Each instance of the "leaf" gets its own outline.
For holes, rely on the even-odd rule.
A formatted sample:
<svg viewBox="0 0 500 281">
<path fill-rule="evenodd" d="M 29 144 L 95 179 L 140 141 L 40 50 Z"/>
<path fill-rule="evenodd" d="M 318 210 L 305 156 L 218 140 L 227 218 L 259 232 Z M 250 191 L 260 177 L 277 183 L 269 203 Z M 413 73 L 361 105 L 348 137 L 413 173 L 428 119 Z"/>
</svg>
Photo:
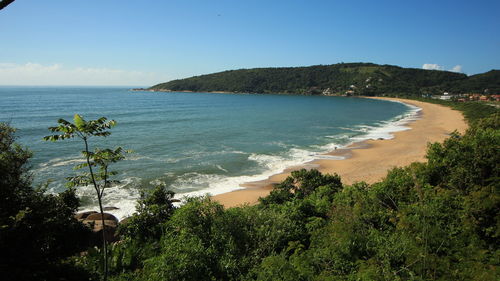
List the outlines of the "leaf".
<svg viewBox="0 0 500 281">
<path fill-rule="evenodd" d="M 74 116 L 74 123 L 78 129 L 78 130 L 82 131 L 86 123 L 82 117 L 80 115 L 76 114 Z"/>
<path fill-rule="evenodd" d="M 89 166 L 88 165 L 87 163 L 82 163 L 80 164 L 79 164 L 73 167 L 75 168 L 72 169 L 76 170 L 81 169 Z"/>
</svg>

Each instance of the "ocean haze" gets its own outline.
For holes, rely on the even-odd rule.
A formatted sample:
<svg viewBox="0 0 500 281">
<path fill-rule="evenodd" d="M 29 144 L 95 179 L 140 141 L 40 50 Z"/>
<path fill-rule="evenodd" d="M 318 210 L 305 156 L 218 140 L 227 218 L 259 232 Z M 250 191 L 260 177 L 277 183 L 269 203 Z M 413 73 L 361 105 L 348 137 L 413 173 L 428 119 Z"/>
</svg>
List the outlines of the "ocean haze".
<svg viewBox="0 0 500 281">
<path fill-rule="evenodd" d="M 32 164 L 36 183 L 53 180 L 49 186 L 52 193 L 64 190 L 65 177 L 76 174 L 72 167 L 81 162 L 82 143 L 76 140 L 54 143 L 42 141 L 43 136 L 50 134 L 47 128 L 55 125 L 59 118 L 71 120 L 75 112 L 89 119 L 105 116 L 118 122 L 110 137 L 90 140 L 92 147 L 122 146 L 133 151 L 126 160 L 114 165 L 114 169 L 120 172 L 121 185 L 106 191 L 105 205 L 121 208 L 114 213 L 120 218 L 133 212 L 140 189 L 162 183 L 180 195 L 217 194 L 237 189 L 241 183 L 264 179 L 290 166 L 313 160 L 320 154 L 359 140 L 370 138 L 390 138 L 389 132 L 406 129 L 396 122 L 410 116 L 416 110 L 400 103 L 360 98 L 286 95 L 258 95 L 242 94 L 133 92 L 126 88 L 101 87 L 0 87 L 0 121 L 7 122 L 18 129 L 19 142 L 29 147 L 34 153 Z M 84 209 L 95 207 L 93 188 L 79 188 Z"/>
</svg>

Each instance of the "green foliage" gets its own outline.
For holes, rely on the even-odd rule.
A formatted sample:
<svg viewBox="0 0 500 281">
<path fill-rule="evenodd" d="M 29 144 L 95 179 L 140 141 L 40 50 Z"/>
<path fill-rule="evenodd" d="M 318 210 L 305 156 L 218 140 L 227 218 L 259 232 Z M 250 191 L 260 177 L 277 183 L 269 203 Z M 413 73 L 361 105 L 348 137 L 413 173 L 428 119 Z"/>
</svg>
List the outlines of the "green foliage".
<svg viewBox="0 0 500 281">
<path fill-rule="evenodd" d="M 31 175 L 29 172 L 28 162 L 32 154 L 32 153 L 15 143 L 15 129 L 4 123 L 0 123 L 0 172 L 1 170 L 0 183 L 1 187 L 0 192 L 0 200 L 2 200 L 0 206 L 0 216 L 3 221 L 0 221 L 0 227 L 7 225 L 10 217 L 16 215 L 18 211 L 18 207 L 24 198 L 31 195 Z"/>
<path fill-rule="evenodd" d="M 492 70 L 487 72 L 470 76 L 466 79 L 451 82 L 451 81 L 444 82 L 443 84 L 433 87 L 430 90 L 441 92 L 447 91 L 458 94 L 463 93 L 497 94 L 500 93 L 500 70 Z"/>
<path fill-rule="evenodd" d="M 500 109 L 487 103 L 481 102 L 466 102 L 448 101 L 436 99 L 420 98 L 410 97 L 414 99 L 429 103 L 439 104 L 450 107 L 459 111 L 462 112 L 466 119 L 471 125 L 475 122 L 488 117 L 494 114 L 500 114 Z M 470 126 L 473 128 L 474 126 Z"/>
<path fill-rule="evenodd" d="M 461 136 L 455 133 L 442 144 L 438 143 L 434 143 L 429 147 L 427 155 L 429 162 L 428 166 L 431 183 L 435 185 L 440 184 L 447 185 L 451 188 L 467 192 L 471 191 L 474 186 L 485 186 L 498 182 L 498 174 L 500 167 L 500 147 L 496 144 L 500 144 L 500 130 L 496 129 L 499 125 L 499 115 L 493 115 L 493 116 L 481 122 L 468 131 L 467 135 Z M 493 126 L 496 128 L 489 128 Z"/>
<path fill-rule="evenodd" d="M 159 239 L 164 232 L 164 225 L 173 213 L 175 209 L 172 200 L 174 195 L 173 191 L 166 190 L 164 186 L 160 185 L 149 191 L 141 191 L 141 198 L 138 202 L 137 207 L 137 212 L 127 219 L 126 223 L 122 223 L 120 227 L 120 233 L 135 240 L 144 241 L 151 239 Z"/>
<path fill-rule="evenodd" d="M 57 195 L 46 194 L 45 187 L 32 188 L 28 163 L 31 153 L 15 143 L 14 129 L 3 123 L 0 123 L 0 273 L 3 280 L 58 280 L 66 278 L 73 273 L 73 279 L 85 278 L 85 272 L 81 272 L 71 265 L 64 263 L 63 259 L 84 249 L 87 245 L 89 230 L 76 220 L 73 216 L 79 205 L 75 192 L 71 189 Z"/>
<path fill-rule="evenodd" d="M 75 171 L 86 167 L 89 172 L 82 173 L 76 176 L 68 177 L 68 187 L 84 186 L 93 184 L 96 190 L 99 202 L 103 195 L 105 188 L 117 181 L 112 181 L 108 178 L 117 174 L 113 171 L 109 171 L 109 165 L 124 159 L 124 153 L 128 152 L 119 147 L 112 149 L 104 149 L 96 148 L 93 152 L 89 150 L 88 140 L 92 137 L 106 137 L 110 135 L 109 129 L 116 125 L 116 121 L 112 120 L 108 120 L 104 117 L 94 120 L 85 121 L 79 114 L 74 114 L 74 123 L 61 119 L 58 120 L 59 125 L 54 127 L 49 127 L 49 131 L 59 133 L 44 137 L 45 141 L 57 141 L 77 137 L 84 141 L 85 149 L 82 153 L 87 162 L 75 166 Z M 99 168 L 95 172 L 93 168 Z"/>
<path fill-rule="evenodd" d="M 310 231 L 316 230 L 324 226 L 329 209 L 325 206 L 330 204 L 334 194 L 342 187 L 338 176 L 323 175 L 315 170 L 296 171 L 289 182 L 283 185 L 288 192 L 292 192 L 295 199 L 285 202 L 269 202 L 265 205 L 251 207 L 233 208 L 226 210 L 219 204 L 211 201 L 209 197 L 189 198 L 184 206 L 177 209 L 166 224 L 166 230 L 161 239 L 162 246 L 158 255 L 147 260 L 141 278 L 149 280 L 242 280 L 251 269 L 259 265 L 266 257 L 310 244 Z M 320 185 L 317 189 L 315 185 Z"/>
<path fill-rule="evenodd" d="M 59 133 L 54 135 L 44 137 L 44 140 L 48 140 L 53 141 L 62 140 L 70 138 L 78 137 L 82 139 L 87 139 L 93 136 L 101 136 L 105 137 L 110 135 L 109 129 L 116 125 L 116 121 L 112 120 L 108 120 L 104 117 L 94 120 L 85 121 L 80 115 L 76 114 L 74 116 L 74 123 L 72 123 L 63 119 L 58 119 L 59 126 L 49 127 L 49 131 Z"/>
<path fill-rule="evenodd" d="M 128 237 L 127 237 L 117 242 L 110 244 L 108 249 L 110 253 L 109 265 L 109 273 L 117 276 L 122 275 L 126 276 L 131 273 L 136 272 L 144 266 L 144 261 L 151 257 L 159 254 L 159 247 L 157 242 L 153 241 L 147 241 L 148 243 Z M 95 247 L 87 249 L 84 255 L 78 256 L 74 256 L 70 261 L 83 271 L 92 273 L 92 280 L 99 280 L 101 277 L 101 273 L 103 270 L 103 262 L 104 260 L 103 249 Z"/>
<path fill-rule="evenodd" d="M 215 280 L 215 275 L 219 274 L 217 266 L 218 259 L 213 258 L 222 255 L 220 242 L 224 243 L 219 235 L 224 234 L 216 226 L 224 211 L 222 206 L 213 202 L 208 198 L 193 199 L 189 199 L 185 206 L 175 212 L 168 224 L 168 230 L 166 234 L 162 239 L 162 252 L 159 256 L 146 261 L 145 273 L 146 279 L 167 280 Z"/>
<path fill-rule="evenodd" d="M 452 103 L 452 107 L 464 113 L 465 118 L 471 122 L 477 121 L 483 118 L 486 118 L 491 115 L 500 112 L 500 111 L 497 107 L 493 106 L 480 102 L 470 102 L 462 103 Z"/>
<path fill-rule="evenodd" d="M 340 177 L 337 175 L 323 175 L 316 170 L 310 170 L 302 169 L 298 171 L 293 171 L 290 176 L 285 179 L 282 183 L 277 184 L 268 197 L 260 198 L 260 202 L 265 205 L 272 204 L 280 204 L 295 199 L 303 199 L 315 192 L 316 188 L 325 187 L 329 192 L 334 193 L 342 188 Z"/>
<path fill-rule="evenodd" d="M 297 268 L 288 260 L 286 256 L 282 255 L 271 255 L 263 260 L 261 265 L 258 270 L 255 270 L 255 272 L 250 272 L 249 276 L 246 278 L 250 280 L 274 281 L 281 280 L 285 281 L 289 281 L 298 280 L 296 281 L 308 280 L 301 271 Z"/>
<path fill-rule="evenodd" d="M 121 221 L 118 231 L 121 235 L 121 239 L 118 243 L 114 243 L 110 245 L 111 258 L 109 264 L 109 272 L 113 274 L 129 273 L 143 267 L 144 261 L 151 257 L 159 254 L 160 245 L 159 240 L 165 232 L 165 224 L 173 213 L 175 209 L 172 203 L 173 192 L 166 190 L 164 186 L 157 186 L 153 190 L 141 192 L 141 198 L 137 204 L 137 212 L 131 216 Z M 103 254 L 101 249 L 94 248 L 89 250 L 85 256 L 81 257 L 75 258 L 76 263 L 90 272 L 102 272 Z"/>
</svg>

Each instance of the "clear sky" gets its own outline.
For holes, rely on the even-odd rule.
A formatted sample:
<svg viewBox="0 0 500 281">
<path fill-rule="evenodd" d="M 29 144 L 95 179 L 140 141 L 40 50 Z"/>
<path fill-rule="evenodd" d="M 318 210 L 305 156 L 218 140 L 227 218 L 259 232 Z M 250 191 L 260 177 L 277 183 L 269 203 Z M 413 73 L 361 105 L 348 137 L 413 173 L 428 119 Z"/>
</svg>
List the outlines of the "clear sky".
<svg viewBox="0 0 500 281">
<path fill-rule="evenodd" d="M 0 12 L 0 85 L 127 85 L 148 86 L 169 80 L 231 69 L 260 67 L 303 66 L 344 62 L 371 62 L 409 67 L 459 71 L 470 75 L 500 68 L 500 1 L 466 0 L 393 0 L 340 1 L 294 0 L 138 0 L 134 1 L 112 0 L 18 0 Z"/>
</svg>

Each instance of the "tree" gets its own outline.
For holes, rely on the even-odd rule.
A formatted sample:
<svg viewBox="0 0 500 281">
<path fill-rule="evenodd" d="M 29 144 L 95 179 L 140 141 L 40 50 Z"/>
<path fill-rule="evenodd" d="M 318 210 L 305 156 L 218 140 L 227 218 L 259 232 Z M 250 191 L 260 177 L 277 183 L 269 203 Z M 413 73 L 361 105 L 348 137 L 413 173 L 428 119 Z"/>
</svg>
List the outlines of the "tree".
<svg viewBox="0 0 500 281">
<path fill-rule="evenodd" d="M 3 280 L 66 280 L 70 278 L 74 280 L 89 279 L 84 272 L 77 272 L 77 269 L 70 264 L 62 262 L 64 258 L 82 251 L 87 245 L 89 230 L 74 218 L 74 214 L 79 205 L 79 201 L 72 188 L 57 195 L 46 193 L 44 186 L 33 188 L 32 183 L 32 178 L 29 168 L 29 163 L 32 153 L 15 142 L 15 129 L 4 123 L 0 123 L 0 275 Z"/>
<path fill-rule="evenodd" d="M 49 131 L 60 133 L 44 137 L 45 141 L 57 141 L 76 137 L 81 139 L 84 144 L 84 149 L 82 153 L 86 161 L 82 164 L 75 166 L 76 169 L 88 168 L 88 171 L 72 177 L 67 177 L 69 187 L 92 185 L 94 187 L 98 201 L 103 229 L 102 233 L 103 245 L 103 280 L 107 280 L 108 270 L 108 258 L 107 243 L 105 235 L 106 231 L 102 201 L 105 189 L 116 182 L 109 179 L 118 173 L 109 170 L 109 165 L 118 161 L 123 160 L 125 151 L 120 147 L 113 149 L 103 149 L 95 148 L 93 152 L 89 150 L 89 139 L 93 137 L 106 137 L 110 135 L 109 129 L 117 124 L 113 119 L 108 121 L 106 117 L 102 117 L 98 119 L 86 121 L 79 114 L 74 114 L 74 124 L 63 119 L 58 120 L 59 125 L 54 127 L 49 127 Z M 97 172 L 92 168 L 98 168 Z"/>
<path fill-rule="evenodd" d="M 314 169 L 310 170 L 302 169 L 297 171 L 293 171 L 290 176 L 286 178 L 283 182 L 277 184 L 271 192 L 270 195 L 264 198 L 260 198 L 260 202 L 266 205 L 275 203 L 280 204 L 295 198 L 302 199 L 312 194 L 318 188 L 322 186 L 327 186 L 334 192 L 339 191 L 342 187 L 341 179 L 337 174 L 333 175 L 326 174 L 324 175 L 317 170 Z"/>
</svg>

